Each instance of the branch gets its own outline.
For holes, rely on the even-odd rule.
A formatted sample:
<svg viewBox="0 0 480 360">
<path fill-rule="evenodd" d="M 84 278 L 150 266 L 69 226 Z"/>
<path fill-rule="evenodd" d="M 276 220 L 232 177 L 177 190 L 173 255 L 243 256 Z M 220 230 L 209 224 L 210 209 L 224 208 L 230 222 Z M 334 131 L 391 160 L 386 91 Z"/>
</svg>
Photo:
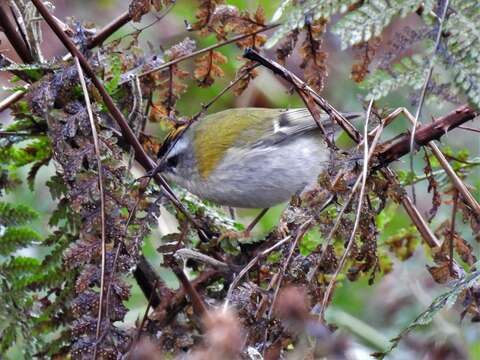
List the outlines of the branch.
<svg viewBox="0 0 480 360">
<path fill-rule="evenodd" d="M 418 127 L 415 136 L 415 143 L 420 146 L 427 145 L 430 141 L 437 140 L 448 132 L 470 120 L 474 119 L 479 113 L 472 107 L 468 105 L 463 105 L 432 123 Z M 377 154 L 380 163 L 380 167 L 384 167 L 410 152 L 410 133 L 403 133 L 379 146 L 380 151 Z"/>
<path fill-rule="evenodd" d="M 288 82 L 294 85 L 296 89 L 305 94 L 302 95 L 310 97 L 332 118 L 338 123 L 354 141 L 358 143 L 361 142 L 362 138 L 358 131 L 350 123 L 347 119 L 303 81 L 294 74 L 276 62 L 263 56 L 251 48 L 247 48 L 244 53 L 244 57 L 250 60 L 255 61 L 266 67 L 276 74 L 283 78 Z"/>
<path fill-rule="evenodd" d="M 23 91 L 17 91 L 10 95 L 6 98 L 1 101 L 0 102 L 0 113 L 2 112 L 11 106 L 22 98 L 25 94 L 25 92 Z"/>
<path fill-rule="evenodd" d="M 131 21 L 131 16 L 127 10 L 119 16 L 108 24 L 101 30 L 95 35 L 91 38 L 87 45 L 87 48 L 91 49 L 101 44 L 110 36 L 116 31 L 124 25 Z"/>
<path fill-rule="evenodd" d="M 12 18 L 12 13 L 8 1 L 0 1 L 0 24 L 5 34 L 12 46 L 15 50 L 24 63 L 31 63 L 36 62 L 25 40 L 21 35 L 21 34 Z"/>
<path fill-rule="evenodd" d="M 405 194 L 400 200 L 403 207 L 406 212 L 410 218 L 423 239 L 427 243 L 430 248 L 440 247 L 441 244 L 429 227 L 425 220 L 422 216 L 419 211 L 413 203 L 411 199 Z M 390 181 L 394 184 L 399 184 L 394 173 L 389 167 L 382 169 L 382 174 Z"/>
<path fill-rule="evenodd" d="M 182 269 L 177 265 L 173 263 L 175 262 L 172 258 L 172 261 L 166 261 L 170 263 L 170 267 L 177 277 L 182 285 L 185 292 L 189 296 L 194 312 L 197 316 L 202 317 L 206 315 L 208 311 L 205 303 L 195 288 L 195 287 L 189 280 Z"/>
<path fill-rule="evenodd" d="M 410 171 L 414 174 L 414 146 L 415 134 L 425 99 L 429 83 L 433 72 L 434 64 L 434 60 L 439 50 L 441 37 L 442 37 L 442 30 L 446 16 L 449 4 L 449 0 L 445 0 L 443 4 L 439 1 L 439 10 L 442 16 L 437 17 L 438 23 L 438 27 L 435 44 L 434 51 L 429 61 L 428 70 L 421 92 L 419 102 L 412 126 L 412 131 L 410 137 Z M 416 201 L 415 184 L 413 183 L 411 188 L 413 201 L 415 203 Z"/>
</svg>

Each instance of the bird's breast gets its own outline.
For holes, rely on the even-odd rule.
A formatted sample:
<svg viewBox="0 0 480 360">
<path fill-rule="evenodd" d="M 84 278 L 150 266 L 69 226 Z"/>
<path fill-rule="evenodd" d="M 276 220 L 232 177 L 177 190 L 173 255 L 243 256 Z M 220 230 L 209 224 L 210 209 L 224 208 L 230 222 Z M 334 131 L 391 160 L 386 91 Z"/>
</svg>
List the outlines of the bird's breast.
<svg viewBox="0 0 480 360">
<path fill-rule="evenodd" d="M 247 149 L 230 149 L 218 163 L 216 168 L 206 178 L 190 179 L 188 186 L 189 190 L 199 196 L 222 205 L 237 207 L 258 208 L 270 207 L 279 203 L 287 201 L 295 194 L 301 192 L 306 186 L 316 182 L 319 174 L 327 167 L 329 159 L 329 151 L 317 132 L 310 133 L 271 147 Z"/>
</svg>

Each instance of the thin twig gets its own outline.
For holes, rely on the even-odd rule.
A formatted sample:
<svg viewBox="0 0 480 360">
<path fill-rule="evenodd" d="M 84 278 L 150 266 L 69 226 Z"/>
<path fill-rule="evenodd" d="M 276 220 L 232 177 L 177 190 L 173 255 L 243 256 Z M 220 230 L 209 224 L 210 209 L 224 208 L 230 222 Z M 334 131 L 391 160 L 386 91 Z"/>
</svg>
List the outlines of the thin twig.
<svg viewBox="0 0 480 360">
<path fill-rule="evenodd" d="M 30 83 L 32 80 L 29 76 L 27 72 L 23 71 L 22 70 L 21 68 L 17 63 L 10 59 L 4 54 L 0 54 L 0 71 L 8 71 L 22 80 L 27 83 Z"/>
<path fill-rule="evenodd" d="M 302 80 L 290 71 L 276 62 L 263 56 L 253 49 L 247 48 L 245 51 L 243 56 L 248 59 L 257 62 L 271 70 L 274 74 L 278 75 L 293 85 L 312 98 L 329 116 L 333 118 L 336 122 L 354 141 L 358 143 L 363 139 L 355 127 L 339 112 Z"/>
<path fill-rule="evenodd" d="M 90 39 L 87 46 L 91 49 L 97 46 L 102 44 L 105 40 L 121 27 L 131 21 L 131 17 L 128 11 L 126 11 L 119 16 L 101 29 L 101 30 Z"/>
<path fill-rule="evenodd" d="M 116 250 L 115 255 L 113 262 L 110 276 L 106 288 L 106 300 L 105 313 L 108 318 L 108 321 L 110 321 L 110 310 L 109 312 L 110 300 L 111 286 L 115 272 L 116 272 L 118 259 L 122 250 L 125 245 L 123 240 L 127 235 L 130 224 L 136 213 L 139 204 L 142 198 L 139 195 L 133 207 L 130 211 L 124 229 L 123 233 Z M 160 280 L 155 280 L 155 286 L 151 286 L 153 287 L 149 297 L 148 295 L 149 302 L 153 301 L 156 295 L 155 293 L 156 287 Z M 150 177 L 144 186 L 143 189 L 147 188 L 151 180 Z M 137 262 L 138 265 L 138 259 Z"/>
<path fill-rule="evenodd" d="M 184 260 L 191 259 L 204 264 L 218 269 L 227 272 L 231 270 L 228 264 L 200 252 L 196 250 L 187 248 L 182 248 L 175 251 L 174 255 L 179 257 Z"/>
<path fill-rule="evenodd" d="M 46 134 L 44 133 L 39 132 L 37 133 L 23 132 L 7 131 L 0 131 L 0 138 L 9 137 L 28 137 L 43 136 Z"/>
<path fill-rule="evenodd" d="M 164 326 L 176 316 L 186 304 L 186 296 L 191 294 L 186 292 L 185 288 L 183 286 L 176 290 L 175 292 L 162 297 L 161 303 L 157 306 L 154 313 L 149 317 L 156 321 L 160 327 Z M 223 274 L 224 272 L 213 269 L 206 269 L 198 275 L 198 277 L 191 281 L 191 286 L 196 289 L 202 287 L 206 287 L 219 279 Z"/>
<path fill-rule="evenodd" d="M 268 319 L 270 319 L 272 315 L 274 307 L 284 275 L 287 270 L 294 252 L 297 245 L 299 241 L 300 241 L 310 228 L 313 220 L 308 220 L 299 227 L 297 235 L 294 240 L 290 248 L 289 254 L 283 265 L 276 287 L 268 315 Z"/>
<path fill-rule="evenodd" d="M 185 291 L 185 293 L 189 295 L 192 306 L 196 315 L 200 317 L 204 316 L 208 316 L 207 308 L 203 300 L 200 296 L 195 287 L 189 280 L 182 269 L 178 265 L 174 264 L 170 264 L 169 263 L 170 267 L 177 277 Z"/>
<path fill-rule="evenodd" d="M 267 212 L 268 212 L 269 208 L 265 208 L 257 215 L 247 227 L 245 231 L 247 234 L 250 233 L 263 217 Z"/>
<path fill-rule="evenodd" d="M 136 335 L 133 341 L 132 342 L 133 344 L 138 342 L 140 340 L 141 334 L 142 332 L 148 316 L 148 313 L 152 305 L 153 294 L 155 294 L 156 289 L 157 285 L 156 281 L 153 285 L 153 290 L 148 301 L 148 303 L 143 317 L 141 323 L 139 327 Z M 131 349 L 133 349 L 135 345 L 132 345 Z"/>
<path fill-rule="evenodd" d="M 295 89 L 307 108 L 316 124 L 319 129 L 323 135 L 324 140 L 329 148 L 333 150 L 337 149 L 333 142 L 330 139 L 322 123 L 321 113 L 318 108 L 312 100 L 312 97 L 305 94 L 302 88 L 298 87 L 298 85 L 294 84 Z"/>
<path fill-rule="evenodd" d="M 443 26 L 449 4 L 449 0 L 445 0 L 445 4 L 441 10 L 441 16 L 437 18 L 439 23 L 436 38 L 434 50 L 432 56 L 429 60 L 429 66 L 427 74 L 421 91 L 419 103 L 416 111 L 412 128 L 410 140 L 410 169 L 411 173 L 414 173 L 414 150 L 415 134 L 421 112 L 424 102 L 428 86 L 432 75 L 434 64 L 434 60 L 439 49 Z M 412 193 L 413 203 L 416 204 L 416 199 L 415 186 L 416 185 L 412 184 Z M 439 4 L 443 3 L 440 0 Z"/>
<path fill-rule="evenodd" d="M 17 28 L 17 26 L 14 22 L 12 12 L 10 8 L 9 1 L 0 1 L 0 24 L 2 29 L 12 46 L 15 50 L 24 63 L 31 63 L 36 62 L 29 47 L 25 40 L 21 35 Z"/>
<path fill-rule="evenodd" d="M 200 111 L 195 114 L 192 118 L 191 122 L 195 121 L 207 111 L 216 101 L 228 91 L 232 88 L 240 81 L 249 75 L 250 71 L 259 66 L 259 64 L 255 64 L 251 66 L 246 68 L 234 79 L 216 95 L 207 103 L 206 104 L 202 104 L 202 107 Z"/>
<path fill-rule="evenodd" d="M 142 121 L 138 121 L 141 116 L 142 118 L 142 113 L 141 111 L 143 107 L 142 95 L 142 91 L 140 82 L 139 77 L 135 76 L 131 79 L 131 83 L 130 85 L 132 90 L 133 102 L 132 109 L 129 114 L 128 119 L 129 123 L 132 124 L 135 134 L 138 138 L 140 132 L 142 129 L 143 118 Z M 130 172 L 132 166 L 135 155 L 133 147 L 130 147 L 129 154 L 128 164 L 127 168 Z"/>
<path fill-rule="evenodd" d="M 357 229 L 360 222 L 361 213 L 363 205 L 363 201 L 368 173 L 368 166 L 370 155 L 373 151 L 376 143 L 372 143 L 372 151 L 369 151 L 368 142 L 368 124 L 373 104 L 373 98 L 369 104 L 367 111 L 364 129 L 364 138 L 365 140 L 363 145 L 364 151 L 364 162 L 361 176 L 362 182 L 359 193 L 354 225 L 345 250 L 336 270 L 331 279 L 328 285 L 324 295 L 320 312 L 320 318 L 323 319 L 324 313 L 336 279 L 341 271 L 349 254 L 354 242 Z"/>
<path fill-rule="evenodd" d="M 337 214 L 335 222 L 330 231 L 325 242 L 320 251 L 321 252 L 320 259 L 316 263 L 315 267 L 311 269 L 308 273 L 307 278 L 308 281 L 312 281 L 315 274 L 322 263 L 326 253 L 328 247 L 332 241 L 333 237 L 341 223 L 341 221 L 346 210 L 350 204 L 361 182 L 362 178 L 360 175 L 356 180 L 356 181 L 351 190 L 349 196 L 345 202 L 340 212 Z M 341 176 L 338 177 L 341 178 Z"/>
<path fill-rule="evenodd" d="M 454 255 L 453 253 L 454 245 L 455 233 L 455 229 L 456 215 L 458 207 L 458 191 L 454 191 L 453 200 L 453 206 L 451 218 L 450 232 L 449 253 L 449 266 L 450 276 L 455 277 L 453 262 Z"/>
<path fill-rule="evenodd" d="M 290 235 L 277 242 L 271 247 L 263 251 L 253 258 L 238 274 L 231 283 L 227 292 L 226 298 L 224 306 L 224 310 L 228 309 L 229 302 L 232 296 L 234 290 L 238 285 L 241 280 L 258 261 L 291 239 Z"/>
<path fill-rule="evenodd" d="M 432 231 L 429 227 L 427 223 L 414 204 L 408 195 L 404 194 L 400 198 L 401 203 L 407 214 L 424 240 L 430 248 L 436 248 L 440 246 L 440 242 Z M 394 173 L 390 168 L 386 168 L 381 170 L 382 174 L 395 186 L 399 184 Z"/>
<path fill-rule="evenodd" d="M 281 270 L 279 270 L 277 278 L 275 276 L 276 281 L 274 294 L 269 309 L 267 316 L 268 323 L 272 317 L 275 305 L 280 289 L 284 276 L 287 270 L 298 243 L 303 237 L 310 228 L 312 222 L 312 218 L 302 224 L 298 229 L 294 240 L 290 248 L 288 256 L 284 262 Z M 268 336 L 268 326 L 267 324 L 264 335 L 263 348 L 265 352 L 266 349 L 266 344 Z"/>
<path fill-rule="evenodd" d="M 312 281 L 313 278 L 320 265 L 321 265 L 325 256 L 327 248 L 330 244 L 337 230 L 341 223 L 341 220 L 346 210 L 350 204 L 358 188 L 363 180 L 363 174 L 357 178 L 353 186 L 347 199 L 338 215 L 336 216 L 336 220 L 325 241 L 325 243 L 322 248 L 320 258 L 317 262 L 315 267 L 309 271 L 307 277 L 308 281 Z M 370 162 L 371 157 L 373 156 L 374 150 L 384 128 L 385 121 L 383 119 L 382 122 L 376 129 L 376 133 L 371 145 L 370 148 L 371 149 L 368 155 L 367 162 Z M 339 179 L 344 175 L 340 174 L 336 177 Z M 360 143 L 363 144 L 364 140 Z"/>
<path fill-rule="evenodd" d="M 465 130 L 471 131 L 474 132 L 480 133 L 480 129 L 478 129 L 466 126 L 462 125 L 464 126 L 458 126 L 458 128 Z"/>
<path fill-rule="evenodd" d="M 126 37 L 141 33 L 143 31 L 153 26 L 159 22 L 172 10 L 176 3 L 177 2 L 171 2 L 163 12 L 159 15 L 153 14 L 151 14 L 155 16 L 155 20 L 141 28 L 138 29 L 131 25 L 135 30 L 126 34 L 123 35 L 105 44 L 106 45 L 108 45 L 113 42 L 116 41 L 126 38 Z M 128 12 L 125 13 L 121 15 L 125 17 L 126 23 L 131 20 L 131 18 Z M 113 32 L 109 32 L 111 33 L 107 33 L 107 37 L 113 34 Z M 120 19 L 116 19 L 117 21 Z"/>
<path fill-rule="evenodd" d="M 279 24 L 271 24 L 250 33 L 246 34 L 239 35 L 227 40 L 220 42 L 199 50 L 175 59 L 169 62 L 162 64 L 159 66 L 148 70 L 138 75 L 141 77 L 145 76 L 154 72 L 159 71 L 163 69 L 168 68 L 173 65 L 191 58 L 196 57 L 196 56 L 224 46 L 244 39 L 256 34 L 267 31 L 279 26 Z"/>
<path fill-rule="evenodd" d="M 84 77 L 82 68 L 78 59 L 79 58 L 74 57 L 83 93 L 91 128 L 98 171 L 98 180 L 100 197 L 101 217 L 101 268 L 100 291 L 100 296 L 98 313 L 96 331 L 96 339 L 94 353 L 94 360 L 96 357 L 96 352 L 99 339 L 103 314 L 104 289 L 106 266 L 106 222 L 105 199 L 103 184 L 103 173 L 98 135 L 86 84 Z"/>
<path fill-rule="evenodd" d="M 451 182 L 460 193 L 465 201 L 471 206 L 474 212 L 479 219 L 480 217 L 480 205 L 475 198 L 471 193 L 457 174 L 436 144 L 432 141 L 427 141 L 429 142 L 423 143 L 429 146 L 432 152 L 439 162 L 441 166 L 445 171 L 449 177 Z M 406 108 L 401 108 L 402 111 L 409 120 L 414 124 L 415 123 L 415 119 Z M 440 130 L 445 132 L 445 128 L 441 127 Z M 431 125 L 435 125 L 438 123 L 436 122 L 429 124 Z M 418 132 L 420 132 L 420 128 Z"/>
<path fill-rule="evenodd" d="M 11 106 L 19 100 L 25 95 L 25 91 L 21 91 L 19 90 L 10 95 L 6 98 L 1 101 L 0 102 L 0 113 L 2 112 Z M 27 88 L 30 86 L 26 83 L 25 88 Z"/>
<path fill-rule="evenodd" d="M 268 314 L 268 319 L 271 319 L 273 312 L 274 307 L 276 302 L 283 278 L 287 270 L 294 252 L 296 248 L 298 243 L 303 237 L 310 228 L 312 224 L 312 220 L 310 219 L 302 224 L 297 230 L 297 234 L 290 248 L 289 254 L 287 258 L 283 264 L 281 271 L 279 274 L 274 294 L 270 307 Z"/>
<path fill-rule="evenodd" d="M 425 174 L 421 176 L 416 176 L 410 181 L 408 181 L 402 182 L 402 185 L 409 185 L 412 183 L 418 183 L 427 179 L 429 177 Z M 478 162 L 470 162 L 464 163 L 457 168 L 457 170 L 463 170 L 478 166 L 480 165 L 480 161 Z M 439 169 L 434 171 L 433 172 L 432 170 L 431 175 L 435 177 L 446 173 L 444 169 Z"/>
</svg>

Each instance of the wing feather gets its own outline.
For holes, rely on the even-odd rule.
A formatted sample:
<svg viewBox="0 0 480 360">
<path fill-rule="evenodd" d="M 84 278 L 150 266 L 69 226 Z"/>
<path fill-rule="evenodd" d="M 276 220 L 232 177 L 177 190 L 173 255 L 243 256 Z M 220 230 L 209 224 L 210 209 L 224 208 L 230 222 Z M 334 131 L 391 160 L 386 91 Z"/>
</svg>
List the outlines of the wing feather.
<svg viewBox="0 0 480 360">
<path fill-rule="evenodd" d="M 256 142 L 254 146 L 267 146 L 279 143 L 310 131 L 319 131 L 318 126 L 311 115 L 308 109 L 303 108 L 301 109 L 281 110 L 281 111 L 276 118 L 272 119 L 273 127 L 273 132 L 272 129 Z M 322 114 L 320 119 L 327 133 L 330 133 L 339 129 L 338 125 L 334 125 L 327 114 Z M 344 113 L 343 115 L 348 119 L 352 119 L 361 115 L 354 113 Z"/>
</svg>

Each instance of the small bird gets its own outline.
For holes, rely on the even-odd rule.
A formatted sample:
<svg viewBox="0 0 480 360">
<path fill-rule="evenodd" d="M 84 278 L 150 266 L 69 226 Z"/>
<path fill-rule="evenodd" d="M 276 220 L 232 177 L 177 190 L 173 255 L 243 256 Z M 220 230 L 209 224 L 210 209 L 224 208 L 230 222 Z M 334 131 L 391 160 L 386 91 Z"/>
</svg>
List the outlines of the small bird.
<svg viewBox="0 0 480 360">
<path fill-rule="evenodd" d="M 235 108 L 205 116 L 189 126 L 177 130 L 159 156 L 161 163 L 158 168 L 167 179 L 176 183 L 201 198 L 226 206 L 244 208 L 267 208 L 289 200 L 293 195 L 298 194 L 308 186 L 316 183 L 318 175 L 329 165 L 331 151 L 323 139 L 318 126 L 307 109 Z M 328 115 L 324 113 L 321 120 L 324 127 L 331 132 L 332 124 Z M 360 115 L 346 112 L 345 117 L 351 119 Z"/>
</svg>

